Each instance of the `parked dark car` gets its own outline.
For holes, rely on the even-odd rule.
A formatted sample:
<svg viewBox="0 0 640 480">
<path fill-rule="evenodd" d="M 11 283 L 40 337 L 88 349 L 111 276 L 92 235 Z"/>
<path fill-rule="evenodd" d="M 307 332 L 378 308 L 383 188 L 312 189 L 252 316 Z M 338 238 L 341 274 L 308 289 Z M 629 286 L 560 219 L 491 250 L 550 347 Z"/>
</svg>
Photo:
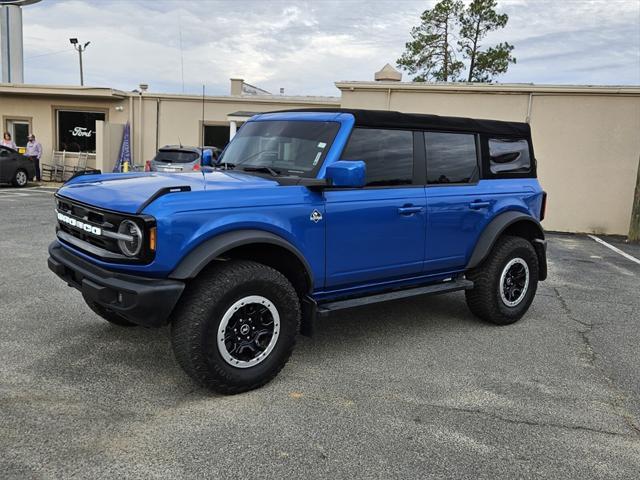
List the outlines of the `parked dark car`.
<svg viewBox="0 0 640 480">
<path fill-rule="evenodd" d="M 10 183 L 17 187 L 22 187 L 26 186 L 29 180 L 34 178 L 35 174 L 35 168 L 33 162 L 28 158 L 21 154 L 17 151 L 7 147 L 0 146 L 0 183 Z"/>
<path fill-rule="evenodd" d="M 150 162 L 149 168 L 151 171 L 170 172 L 188 172 L 199 171 L 202 166 L 210 166 L 217 160 L 220 150 L 215 147 L 199 147 L 176 145 L 167 145 L 159 149 L 155 157 Z"/>
</svg>

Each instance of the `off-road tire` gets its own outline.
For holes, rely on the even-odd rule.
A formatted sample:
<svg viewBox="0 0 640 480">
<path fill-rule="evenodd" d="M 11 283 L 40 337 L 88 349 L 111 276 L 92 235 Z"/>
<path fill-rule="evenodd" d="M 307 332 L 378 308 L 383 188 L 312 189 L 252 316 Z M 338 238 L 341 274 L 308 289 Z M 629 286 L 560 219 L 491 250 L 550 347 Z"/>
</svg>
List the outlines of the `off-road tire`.
<svg viewBox="0 0 640 480">
<path fill-rule="evenodd" d="M 21 188 L 25 187 L 28 183 L 29 180 L 27 172 L 23 169 L 18 169 L 14 174 L 12 181 L 12 185 L 15 187 Z"/>
<path fill-rule="evenodd" d="M 202 386 L 219 393 L 234 394 L 255 389 L 267 383 L 277 375 L 287 362 L 294 348 L 296 336 L 299 331 L 301 317 L 299 299 L 291 283 L 279 272 L 267 266 L 250 261 L 236 260 L 220 262 L 210 267 L 188 285 L 172 316 L 171 341 L 176 360 L 189 376 Z M 223 358 L 218 343 L 218 331 L 224 315 L 238 300 L 253 295 L 259 295 L 269 300 L 277 310 L 280 322 L 279 335 L 272 351 L 259 364 L 246 368 L 239 368 L 230 364 Z"/>
<path fill-rule="evenodd" d="M 99 316 L 110 323 L 117 326 L 122 327 L 133 327 L 137 325 L 129 321 L 115 313 L 110 311 L 99 305 L 89 300 L 85 299 L 85 302 L 90 309 Z"/>
<path fill-rule="evenodd" d="M 521 237 L 503 236 L 497 241 L 489 255 L 481 265 L 467 273 L 466 278 L 474 282 L 474 288 L 465 292 L 467 304 L 472 313 L 483 320 L 500 325 L 506 325 L 516 322 L 525 314 L 532 302 L 536 292 L 538 280 L 538 259 L 533 246 L 529 241 Z M 529 278 L 527 291 L 521 301 L 515 307 L 508 306 L 503 300 L 500 293 L 501 286 L 500 282 L 503 271 L 510 261 L 517 258 L 524 260 L 528 266 Z"/>
</svg>

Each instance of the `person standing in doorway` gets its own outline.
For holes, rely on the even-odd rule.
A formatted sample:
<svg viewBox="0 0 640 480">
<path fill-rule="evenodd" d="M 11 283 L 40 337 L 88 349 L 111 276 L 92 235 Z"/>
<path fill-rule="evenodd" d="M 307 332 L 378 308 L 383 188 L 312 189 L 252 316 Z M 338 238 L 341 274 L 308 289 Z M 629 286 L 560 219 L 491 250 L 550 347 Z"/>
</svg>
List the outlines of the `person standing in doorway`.
<svg viewBox="0 0 640 480">
<path fill-rule="evenodd" d="M 32 132 L 28 137 L 28 142 L 26 148 L 26 156 L 32 160 L 34 164 L 35 169 L 36 181 L 41 181 L 40 164 L 40 160 L 42 153 L 42 148 L 40 143 L 36 140 L 35 136 Z"/>
<path fill-rule="evenodd" d="M 15 143 L 12 139 L 12 135 L 8 132 L 4 132 L 2 141 L 0 141 L 0 145 L 10 148 L 17 151 L 17 147 Z"/>
</svg>

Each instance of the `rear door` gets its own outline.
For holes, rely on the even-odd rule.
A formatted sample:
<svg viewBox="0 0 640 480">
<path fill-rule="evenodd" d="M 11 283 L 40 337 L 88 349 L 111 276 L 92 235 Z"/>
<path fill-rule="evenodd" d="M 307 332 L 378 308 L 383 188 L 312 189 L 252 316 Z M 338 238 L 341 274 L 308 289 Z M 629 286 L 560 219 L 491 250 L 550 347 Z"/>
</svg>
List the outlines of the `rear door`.
<svg viewBox="0 0 640 480">
<path fill-rule="evenodd" d="M 329 189 L 325 191 L 326 215 L 326 289 L 345 287 L 354 284 L 362 285 L 415 275 L 421 272 L 423 264 L 426 221 L 426 201 L 423 182 L 424 175 L 421 137 L 417 150 L 413 131 L 405 130 L 355 128 L 341 158 L 345 160 L 363 160 L 366 164 L 366 187 L 353 189 Z M 420 157 L 414 169 L 414 154 L 416 150 Z"/>
<path fill-rule="evenodd" d="M 425 273 L 456 271 L 464 268 L 481 232 L 492 217 L 495 201 L 491 198 L 489 186 L 480 182 L 480 144 L 478 135 L 470 133 L 436 132 L 424 132 L 427 166 L 427 185 L 425 189 L 427 202 L 428 218 L 426 240 Z"/>
</svg>

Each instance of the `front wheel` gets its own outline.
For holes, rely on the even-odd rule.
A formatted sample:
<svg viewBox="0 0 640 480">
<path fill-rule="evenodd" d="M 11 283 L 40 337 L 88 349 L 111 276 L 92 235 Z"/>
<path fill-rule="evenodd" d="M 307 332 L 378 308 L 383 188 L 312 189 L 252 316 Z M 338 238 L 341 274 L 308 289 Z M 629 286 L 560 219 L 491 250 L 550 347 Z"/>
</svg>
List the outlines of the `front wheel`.
<svg viewBox="0 0 640 480">
<path fill-rule="evenodd" d="M 292 352 L 300 323 L 300 309 L 298 296 L 289 281 L 279 272 L 264 265 L 248 261 L 226 261 L 214 266 L 195 280 L 187 288 L 173 316 L 171 333 L 173 350 L 177 361 L 187 374 L 203 386 L 220 393 L 234 394 L 260 387 L 275 377 L 287 362 Z"/>
<path fill-rule="evenodd" d="M 478 267 L 467 273 L 466 277 L 474 282 L 474 288 L 465 292 L 468 306 L 475 315 L 484 320 L 501 325 L 505 325 L 513 323 L 520 319 L 526 312 L 531 304 L 536 293 L 538 280 L 538 261 L 536 253 L 531 243 L 527 240 L 520 237 L 504 236 L 499 239 L 486 260 Z"/>
</svg>

